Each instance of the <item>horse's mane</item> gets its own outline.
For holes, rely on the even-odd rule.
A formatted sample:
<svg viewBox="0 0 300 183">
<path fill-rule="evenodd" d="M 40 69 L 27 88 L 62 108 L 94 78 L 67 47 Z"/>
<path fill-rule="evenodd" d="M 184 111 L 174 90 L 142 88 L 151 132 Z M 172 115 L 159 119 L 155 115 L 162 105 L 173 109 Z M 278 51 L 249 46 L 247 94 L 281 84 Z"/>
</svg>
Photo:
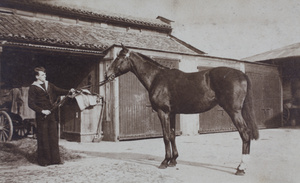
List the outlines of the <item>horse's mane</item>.
<svg viewBox="0 0 300 183">
<path fill-rule="evenodd" d="M 137 52 L 136 53 L 146 61 L 151 63 L 159 67 L 159 68 L 168 69 L 169 69 L 169 68 L 160 64 L 154 60 L 147 56 Z"/>
</svg>

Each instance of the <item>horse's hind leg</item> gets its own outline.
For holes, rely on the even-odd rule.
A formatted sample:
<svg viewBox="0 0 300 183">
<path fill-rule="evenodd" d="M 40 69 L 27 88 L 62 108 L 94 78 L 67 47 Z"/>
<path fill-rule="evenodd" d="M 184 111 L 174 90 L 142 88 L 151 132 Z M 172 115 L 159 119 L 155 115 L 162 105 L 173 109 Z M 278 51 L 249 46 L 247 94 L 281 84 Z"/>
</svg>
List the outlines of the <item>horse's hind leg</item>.
<svg viewBox="0 0 300 183">
<path fill-rule="evenodd" d="M 175 140 L 176 136 L 176 131 L 175 127 L 176 123 L 176 114 L 171 114 L 170 117 L 170 121 L 171 129 L 170 138 L 172 149 L 172 157 L 168 166 L 172 167 L 176 166 L 177 162 L 176 160 L 178 156 L 178 153 Z"/>
<path fill-rule="evenodd" d="M 250 150 L 250 140 L 251 142 L 250 135 L 250 131 L 247 126 L 242 116 L 241 110 L 237 110 L 233 112 L 228 112 L 228 113 L 232 120 L 234 124 L 238 130 L 242 140 L 243 145 L 242 146 L 242 158 L 241 162 L 237 168 L 236 176 L 237 175 L 244 175 L 245 173 L 246 168 L 246 164 L 249 158 Z"/>
<path fill-rule="evenodd" d="M 171 159 L 170 139 L 170 118 L 169 114 L 166 113 L 161 110 L 158 110 L 158 115 L 160 119 L 162 127 L 163 136 L 165 147 L 165 159 L 164 159 L 159 167 L 160 169 L 164 169 L 167 168 L 168 164 Z"/>
</svg>

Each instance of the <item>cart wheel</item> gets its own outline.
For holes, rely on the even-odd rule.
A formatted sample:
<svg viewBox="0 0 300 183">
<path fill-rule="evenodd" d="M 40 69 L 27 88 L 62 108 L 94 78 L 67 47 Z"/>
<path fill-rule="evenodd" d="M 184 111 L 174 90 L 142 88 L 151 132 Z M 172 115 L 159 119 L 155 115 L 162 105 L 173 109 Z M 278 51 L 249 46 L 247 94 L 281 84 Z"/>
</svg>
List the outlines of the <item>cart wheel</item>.
<svg viewBox="0 0 300 183">
<path fill-rule="evenodd" d="M 13 121 L 14 129 L 14 135 L 18 138 L 26 137 L 27 136 L 29 132 L 28 128 L 28 124 L 25 123 L 25 121 L 22 121 L 22 118 L 16 119 L 16 118 L 11 121 Z"/>
<path fill-rule="evenodd" d="M 283 121 L 283 126 L 284 126 L 288 125 L 290 116 L 290 112 L 289 108 L 285 105 L 283 105 L 283 113 L 282 117 Z"/>
<path fill-rule="evenodd" d="M 10 141 L 12 137 L 13 132 L 13 128 L 12 121 L 10 117 L 7 112 L 3 111 L 0 111 L 0 141 L 3 142 Z"/>
</svg>

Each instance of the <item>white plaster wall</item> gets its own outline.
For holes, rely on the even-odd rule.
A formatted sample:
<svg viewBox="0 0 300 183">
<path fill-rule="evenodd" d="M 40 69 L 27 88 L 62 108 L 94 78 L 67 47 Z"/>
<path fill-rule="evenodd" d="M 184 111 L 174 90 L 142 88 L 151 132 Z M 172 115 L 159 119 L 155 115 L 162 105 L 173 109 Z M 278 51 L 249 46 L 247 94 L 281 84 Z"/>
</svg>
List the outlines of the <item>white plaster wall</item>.
<svg viewBox="0 0 300 183">
<path fill-rule="evenodd" d="M 196 135 L 198 134 L 199 126 L 199 114 L 180 114 L 180 128 L 182 132 L 182 135 Z M 198 64 L 196 60 L 190 57 L 184 56 L 181 58 L 181 62 L 179 64 L 179 68 L 181 71 L 188 72 L 197 72 L 198 70 L 197 68 Z"/>
<path fill-rule="evenodd" d="M 199 114 L 180 114 L 180 128 L 182 132 L 182 135 L 196 135 L 198 134 L 199 126 Z"/>
</svg>

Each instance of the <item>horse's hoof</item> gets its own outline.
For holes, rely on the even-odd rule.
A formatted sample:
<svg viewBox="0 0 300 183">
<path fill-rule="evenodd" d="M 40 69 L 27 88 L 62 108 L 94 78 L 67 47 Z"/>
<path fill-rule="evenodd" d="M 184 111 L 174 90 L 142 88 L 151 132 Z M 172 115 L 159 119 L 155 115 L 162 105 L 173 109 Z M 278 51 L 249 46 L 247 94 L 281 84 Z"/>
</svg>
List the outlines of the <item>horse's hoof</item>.
<svg viewBox="0 0 300 183">
<path fill-rule="evenodd" d="M 171 163 L 167 166 L 170 167 L 175 167 L 177 165 L 172 163 Z"/>
<path fill-rule="evenodd" d="M 240 170 L 238 168 L 235 174 L 236 175 L 242 176 L 245 175 L 245 171 L 244 170 Z"/>
<path fill-rule="evenodd" d="M 170 162 L 168 165 L 168 167 L 176 167 L 177 162 L 176 161 L 174 162 Z"/>
<path fill-rule="evenodd" d="M 176 164 L 171 163 L 167 166 L 170 167 L 176 167 Z"/>
<path fill-rule="evenodd" d="M 167 165 L 163 164 L 162 164 L 157 168 L 162 169 L 166 169 L 167 167 Z"/>
</svg>

